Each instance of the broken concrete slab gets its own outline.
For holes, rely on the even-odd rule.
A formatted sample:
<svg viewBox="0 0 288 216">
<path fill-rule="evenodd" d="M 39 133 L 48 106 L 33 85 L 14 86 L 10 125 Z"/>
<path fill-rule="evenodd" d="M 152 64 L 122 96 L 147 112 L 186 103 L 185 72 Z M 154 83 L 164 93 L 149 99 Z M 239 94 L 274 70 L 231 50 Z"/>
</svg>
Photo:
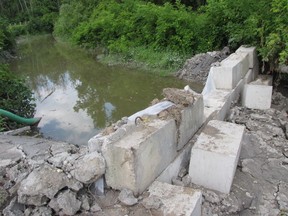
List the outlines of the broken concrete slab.
<svg viewBox="0 0 288 216">
<path fill-rule="evenodd" d="M 145 199 L 146 207 L 152 206 L 152 208 L 159 208 L 162 215 L 166 216 L 170 215 L 179 216 L 200 216 L 201 212 L 202 194 L 200 190 L 195 190 L 191 188 L 186 188 L 156 181 L 148 188 L 149 197 Z M 150 199 L 155 202 L 155 198 L 158 204 L 154 207 L 153 205 L 148 205 Z"/>
<path fill-rule="evenodd" d="M 211 120 L 206 126 L 198 138 L 191 151 L 191 157 L 189 169 L 189 174 L 193 183 L 215 190 L 225 193 L 229 193 L 233 180 L 239 157 L 241 148 L 241 143 L 244 132 L 244 126 L 242 126 L 231 123 L 224 122 L 216 120 Z"/>
<path fill-rule="evenodd" d="M 126 188 L 131 190 L 136 194 L 143 192 L 155 179 L 170 163 L 177 156 L 176 145 L 176 125 L 174 119 L 166 120 L 152 119 L 144 122 L 136 127 L 128 133 L 125 132 L 122 138 L 113 142 L 105 143 L 102 148 L 104 158 L 105 158 L 107 166 L 105 176 L 107 185 L 115 189 L 121 189 Z"/>
<path fill-rule="evenodd" d="M 73 170 L 70 172 L 74 178 L 81 182 L 85 184 L 93 183 L 94 182 L 102 176 L 105 172 L 105 160 L 103 156 L 99 153 L 95 151 L 87 154 L 80 158 L 76 160 L 75 164 L 74 162 Z"/>
<path fill-rule="evenodd" d="M 249 68 L 250 70 L 251 68 L 253 72 L 252 75 L 252 80 L 256 79 L 259 73 L 259 63 L 257 55 L 256 47 L 249 47 L 241 45 L 238 49 L 237 49 L 235 53 L 246 53 L 248 54 Z"/>
<path fill-rule="evenodd" d="M 79 182 L 74 179 L 69 179 L 65 173 L 61 170 L 53 167 L 45 164 L 35 169 L 29 174 L 27 178 L 22 181 L 18 190 L 18 201 L 23 204 L 39 206 L 46 204 L 48 200 L 53 198 L 58 192 L 60 190 L 66 187 L 73 189 L 75 191 L 79 191 L 83 185 Z"/>
<path fill-rule="evenodd" d="M 272 97 L 272 93 L 273 87 L 271 86 L 272 82 L 272 78 L 270 77 L 265 77 L 261 76 L 256 80 L 255 81 L 245 85 L 244 88 L 242 96 L 242 106 L 253 109 L 269 109 L 271 106 Z"/>
</svg>

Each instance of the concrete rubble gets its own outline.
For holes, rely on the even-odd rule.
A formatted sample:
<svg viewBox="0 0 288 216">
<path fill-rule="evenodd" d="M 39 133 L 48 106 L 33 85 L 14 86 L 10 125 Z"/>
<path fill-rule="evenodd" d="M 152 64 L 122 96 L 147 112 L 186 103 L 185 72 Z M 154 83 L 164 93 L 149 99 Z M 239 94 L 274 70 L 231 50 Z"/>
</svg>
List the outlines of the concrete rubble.
<svg viewBox="0 0 288 216">
<path fill-rule="evenodd" d="M 256 49 L 242 46 L 226 60 L 213 67 L 226 68 L 217 72 L 229 78 L 221 89 L 222 81 L 216 78 L 217 88 L 210 88 L 206 95 L 197 94 L 187 87 L 183 89 L 164 89 L 165 100 L 156 102 L 157 112 L 155 113 L 154 105 L 129 117 L 125 117 L 91 139 L 86 146 L 80 147 L 66 143 L 4 134 L 0 135 L 0 209 L 4 216 L 17 215 L 33 216 L 44 215 L 97 215 L 102 216 L 183 215 L 192 216 L 241 215 L 288 215 L 288 126 L 287 115 L 288 99 L 275 91 L 272 97 L 271 108 L 257 110 L 239 106 L 241 100 L 235 105 L 245 86 L 257 77 Z M 218 165 L 211 171 L 205 166 L 201 167 L 200 182 L 195 182 L 195 168 L 200 160 Z M 213 187 L 203 184 L 206 180 L 212 180 Z M 205 152 L 195 157 L 197 147 Z M 203 149 L 199 143 L 203 139 L 207 141 Z M 220 187 L 221 181 L 230 180 Z M 213 152 L 213 156 L 204 156 Z M 206 133 L 209 137 L 203 138 Z M 218 160 L 218 156 L 223 158 Z"/>
</svg>

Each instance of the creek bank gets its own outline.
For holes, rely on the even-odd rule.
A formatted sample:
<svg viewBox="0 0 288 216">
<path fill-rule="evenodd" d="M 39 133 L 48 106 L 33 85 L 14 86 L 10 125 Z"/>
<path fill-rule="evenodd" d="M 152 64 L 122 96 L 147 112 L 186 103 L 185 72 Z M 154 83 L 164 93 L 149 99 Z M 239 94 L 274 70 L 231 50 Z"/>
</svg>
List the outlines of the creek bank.
<svg viewBox="0 0 288 216">
<path fill-rule="evenodd" d="M 102 156 L 96 152 L 88 153 L 87 148 L 83 146 L 79 147 L 69 144 L 34 138 L 1 135 L 0 172 L 1 209 L 5 215 L 95 215 L 96 211 L 98 215 L 161 215 L 160 207 L 164 204 L 156 197 L 150 197 L 147 191 L 135 198 L 130 190 L 125 190 L 121 192 L 106 188 L 104 197 L 96 195 L 94 182 L 103 172 L 103 163 Z M 181 186 L 188 186 L 201 189 L 203 193 L 203 202 L 202 207 L 203 215 L 265 215 L 270 214 L 277 215 L 288 213 L 288 183 L 287 179 L 288 173 L 288 135 L 287 106 L 288 100 L 279 93 L 274 93 L 272 104 L 273 108 L 263 111 L 244 108 L 236 106 L 231 109 L 228 121 L 246 126 L 246 131 L 239 162 L 230 194 L 226 195 L 191 184 L 186 169 L 181 169 L 177 178 L 172 179 L 173 184 Z M 86 169 L 87 164 L 99 169 Z"/>
</svg>

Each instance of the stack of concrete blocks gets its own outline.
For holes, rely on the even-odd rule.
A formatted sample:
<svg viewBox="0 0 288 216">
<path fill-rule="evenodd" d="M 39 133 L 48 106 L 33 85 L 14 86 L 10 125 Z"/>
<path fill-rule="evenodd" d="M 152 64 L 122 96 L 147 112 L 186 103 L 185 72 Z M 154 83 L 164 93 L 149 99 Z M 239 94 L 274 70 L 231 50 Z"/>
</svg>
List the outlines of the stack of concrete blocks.
<svg viewBox="0 0 288 216">
<path fill-rule="evenodd" d="M 191 156 L 189 170 L 189 175 L 191 178 L 192 183 L 203 186 L 209 189 L 211 189 L 225 193 L 229 193 L 232 184 L 238 161 L 240 153 L 242 139 L 244 132 L 244 126 L 216 120 L 211 120 L 206 126 L 198 138 L 191 151 Z"/>
<path fill-rule="evenodd" d="M 135 125 L 134 121 L 130 121 L 119 128 L 114 132 L 106 136 L 99 135 L 91 139 L 88 146 L 90 151 L 100 151 L 104 156 L 106 163 L 106 169 L 105 178 L 107 185 L 115 189 L 121 189 L 126 188 L 132 190 L 135 194 L 139 194 L 149 187 L 152 182 L 166 169 L 173 160 L 183 152 L 187 143 L 202 125 L 204 117 L 203 113 L 204 107 L 202 95 L 193 93 L 194 103 L 186 107 L 181 110 L 181 117 L 180 124 L 176 127 L 176 122 L 174 118 L 168 116 L 166 120 L 161 119 L 156 116 L 142 116 L 143 121 L 139 120 L 139 124 Z M 174 177 L 178 174 L 175 170 Z"/>
<path fill-rule="evenodd" d="M 273 88 L 272 85 L 272 77 L 270 76 L 263 76 L 263 75 L 258 77 L 258 79 L 248 84 L 245 84 L 242 96 L 242 106 L 253 109 L 261 109 L 263 110 L 268 109 L 271 107 L 272 93 Z"/>
<path fill-rule="evenodd" d="M 204 103 L 205 107 L 204 109 L 205 123 L 212 119 L 220 120 L 224 120 L 230 108 L 232 102 L 237 101 L 241 94 L 243 94 L 243 90 L 245 85 L 253 80 L 257 76 L 258 72 L 258 62 L 257 55 L 255 47 L 249 47 L 241 46 L 238 50 L 220 63 L 221 66 L 211 67 L 210 72 L 212 75 L 213 82 L 215 86 L 215 90 L 212 91 L 205 95 Z"/>
</svg>

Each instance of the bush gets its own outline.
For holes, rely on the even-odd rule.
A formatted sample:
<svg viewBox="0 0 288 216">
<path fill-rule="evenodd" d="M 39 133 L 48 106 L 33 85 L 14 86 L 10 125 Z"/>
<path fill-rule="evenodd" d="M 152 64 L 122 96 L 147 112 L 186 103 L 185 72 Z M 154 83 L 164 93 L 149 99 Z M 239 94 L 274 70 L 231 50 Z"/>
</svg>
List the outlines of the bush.
<svg viewBox="0 0 288 216">
<path fill-rule="evenodd" d="M 1 85 L 0 92 L 0 108 L 14 113 L 23 117 L 29 118 L 34 116 L 35 110 L 36 104 L 35 106 L 33 95 L 30 89 L 24 84 L 23 80 L 19 79 L 15 76 L 10 73 L 6 65 L 0 64 L 0 87 Z M 5 124 L 9 129 L 13 129 L 18 126 L 14 122 L 10 122 L 6 119 L 4 119 Z M 3 117 L 2 119 L 2 126 L 3 124 Z"/>
</svg>

